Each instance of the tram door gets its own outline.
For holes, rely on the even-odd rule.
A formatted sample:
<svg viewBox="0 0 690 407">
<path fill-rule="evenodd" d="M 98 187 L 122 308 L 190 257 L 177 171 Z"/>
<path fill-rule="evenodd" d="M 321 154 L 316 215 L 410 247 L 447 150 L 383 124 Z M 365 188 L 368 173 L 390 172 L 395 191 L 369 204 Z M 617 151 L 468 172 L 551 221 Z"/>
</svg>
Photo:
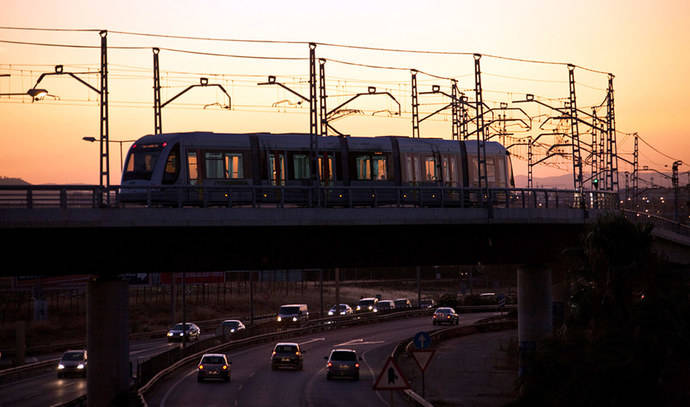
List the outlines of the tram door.
<svg viewBox="0 0 690 407">
<path fill-rule="evenodd" d="M 268 177 L 271 185 L 278 186 L 285 185 L 286 176 L 285 157 L 284 153 L 268 153 Z"/>
</svg>

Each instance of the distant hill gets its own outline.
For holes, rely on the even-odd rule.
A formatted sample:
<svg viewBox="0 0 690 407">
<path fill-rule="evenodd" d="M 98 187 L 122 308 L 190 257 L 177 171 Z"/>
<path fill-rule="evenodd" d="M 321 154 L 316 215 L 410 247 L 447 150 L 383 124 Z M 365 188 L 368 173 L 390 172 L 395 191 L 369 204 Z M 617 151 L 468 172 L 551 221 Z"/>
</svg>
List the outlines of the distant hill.
<svg viewBox="0 0 690 407">
<path fill-rule="evenodd" d="M 31 184 L 19 178 L 6 177 L 0 176 L 0 185 L 31 185 Z"/>
</svg>

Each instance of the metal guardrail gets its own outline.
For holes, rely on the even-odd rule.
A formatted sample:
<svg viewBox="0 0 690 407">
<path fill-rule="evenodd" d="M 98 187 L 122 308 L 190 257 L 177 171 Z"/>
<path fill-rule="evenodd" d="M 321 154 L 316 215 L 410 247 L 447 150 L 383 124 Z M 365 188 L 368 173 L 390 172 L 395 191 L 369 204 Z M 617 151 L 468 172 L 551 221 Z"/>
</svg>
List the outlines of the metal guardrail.
<svg viewBox="0 0 690 407">
<path fill-rule="evenodd" d="M 610 191 L 588 190 L 570 190 L 539 188 L 494 188 L 488 189 L 439 186 L 322 186 L 281 185 L 173 186 L 163 185 L 132 187 L 112 186 L 108 187 L 69 185 L 29 185 L 25 186 L 0 186 L 0 208 L 92 208 L 142 206 L 182 206 L 265 207 L 305 206 L 310 207 L 453 207 L 566 208 L 611 209 L 619 207 L 618 194 Z"/>
<path fill-rule="evenodd" d="M 70 342 L 39 345 L 27 348 L 27 353 L 31 353 L 36 354 L 54 352 L 61 352 L 67 349 L 78 349 L 86 347 L 86 344 L 83 340 L 78 342 Z M 247 323 L 251 317 L 229 317 L 223 318 L 199 321 L 189 321 L 197 324 L 200 328 L 202 332 L 207 329 L 213 329 L 215 335 L 215 328 L 221 324 L 224 320 L 231 319 L 237 319 Z M 129 334 L 129 340 L 151 339 L 160 338 L 165 338 L 168 329 L 154 331 L 133 333 Z M 23 368 L 31 369 L 32 363 L 19 366 L 5 369 L 0 369 L 0 383 L 2 383 L 3 376 L 8 369 Z M 254 317 L 254 321 L 261 321 L 275 317 L 276 314 L 272 313 L 270 314 L 264 314 Z M 13 355 L 13 349 L 4 349 L 0 352 L 4 355 Z M 58 359 L 51 359 L 57 364 Z"/>
</svg>

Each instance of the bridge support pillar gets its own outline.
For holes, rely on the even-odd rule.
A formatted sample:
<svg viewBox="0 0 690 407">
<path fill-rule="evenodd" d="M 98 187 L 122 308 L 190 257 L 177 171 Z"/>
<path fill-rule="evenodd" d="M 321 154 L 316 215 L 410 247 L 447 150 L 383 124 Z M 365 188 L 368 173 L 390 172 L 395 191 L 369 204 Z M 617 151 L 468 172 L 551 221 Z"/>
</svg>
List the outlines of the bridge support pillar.
<svg viewBox="0 0 690 407">
<path fill-rule="evenodd" d="M 128 388 L 130 383 L 129 348 L 128 299 L 128 282 L 119 280 L 97 279 L 88 283 L 87 334 L 88 368 L 87 373 L 87 395 L 88 405 L 93 406 L 126 405 Z"/>
<path fill-rule="evenodd" d="M 520 359 L 519 376 L 531 374 L 531 362 L 539 342 L 551 335 L 552 331 L 552 283 L 551 270 L 543 265 L 524 265 L 518 267 L 517 273 L 518 289 L 518 334 Z"/>
</svg>

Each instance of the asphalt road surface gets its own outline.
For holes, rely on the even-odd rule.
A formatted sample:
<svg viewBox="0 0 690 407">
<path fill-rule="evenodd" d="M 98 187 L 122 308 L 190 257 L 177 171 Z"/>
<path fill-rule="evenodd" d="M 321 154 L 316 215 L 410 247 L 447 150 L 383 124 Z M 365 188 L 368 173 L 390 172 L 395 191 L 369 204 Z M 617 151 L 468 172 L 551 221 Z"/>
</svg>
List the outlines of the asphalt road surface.
<svg viewBox="0 0 690 407">
<path fill-rule="evenodd" d="M 256 345 L 227 353 L 230 362 L 232 380 L 228 383 L 222 381 L 198 383 L 196 379 L 196 364 L 184 366 L 158 383 L 146 396 L 149 405 L 165 407 L 198 405 L 207 407 L 216 406 L 348 406 L 389 405 L 391 394 L 387 391 L 373 391 L 373 385 L 390 353 L 399 342 L 414 335 L 420 331 L 430 331 L 444 327 L 432 326 L 431 316 L 384 322 L 281 340 L 301 343 L 304 352 L 304 369 L 300 371 L 286 370 L 273 371 L 269 362 L 274 343 Z M 347 379 L 326 381 L 326 357 L 334 347 L 353 348 L 362 358 L 359 382 Z M 461 314 L 460 325 L 471 324 L 495 313 Z M 398 406 L 405 405 L 396 393 L 394 403 Z"/>
<path fill-rule="evenodd" d="M 48 406 L 73 400 L 85 394 L 87 387 L 86 379 L 73 377 L 58 379 L 55 371 L 42 372 L 33 377 L 29 377 L 0 386 L 0 407 L 19 407 Z M 138 360 L 144 360 L 163 352 L 175 346 L 179 346 L 179 343 L 168 343 L 166 338 L 150 340 L 143 340 L 130 343 L 130 360 L 135 367 Z M 203 340 L 213 335 L 202 335 Z M 53 356 L 57 359 L 62 354 Z"/>
</svg>

